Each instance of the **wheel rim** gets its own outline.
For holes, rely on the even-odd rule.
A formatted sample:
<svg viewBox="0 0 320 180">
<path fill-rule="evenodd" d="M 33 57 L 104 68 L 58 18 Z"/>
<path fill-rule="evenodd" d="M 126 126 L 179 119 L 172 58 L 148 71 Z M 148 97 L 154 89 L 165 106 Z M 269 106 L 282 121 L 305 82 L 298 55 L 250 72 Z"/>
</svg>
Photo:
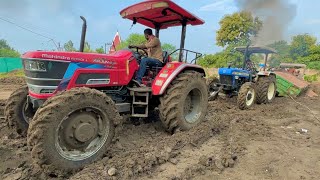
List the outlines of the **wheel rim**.
<svg viewBox="0 0 320 180">
<path fill-rule="evenodd" d="M 101 149 L 105 143 L 109 135 L 109 122 L 106 117 L 101 110 L 90 107 L 74 111 L 65 117 L 63 119 L 58 126 L 55 135 L 55 146 L 59 154 L 66 159 L 73 161 L 80 161 L 89 158 Z"/>
<path fill-rule="evenodd" d="M 192 89 L 188 94 L 185 100 L 184 106 L 184 110 L 185 118 L 188 123 L 195 123 L 198 119 L 200 116 L 201 112 L 201 108 L 200 103 L 201 105 L 202 96 L 201 91 L 198 89 Z"/>
<path fill-rule="evenodd" d="M 22 113 L 23 119 L 28 125 L 29 123 L 29 119 L 32 118 L 33 114 L 33 112 L 32 108 L 30 108 L 27 101 L 26 100 L 23 104 L 22 109 Z"/>
<path fill-rule="evenodd" d="M 268 95 L 268 100 L 272 100 L 274 96 L 275 92 L 275 86 L 273 82 L 269 84 L 268 90 L 268 94 L 267 97 Z"/>
<path fill-rule="evenodd" d="M 246 105 L 249 106 L 253 104 L 255 93 L 253 89 L 251 89 L 247 92 L 246 99 Z"/>
</svg>

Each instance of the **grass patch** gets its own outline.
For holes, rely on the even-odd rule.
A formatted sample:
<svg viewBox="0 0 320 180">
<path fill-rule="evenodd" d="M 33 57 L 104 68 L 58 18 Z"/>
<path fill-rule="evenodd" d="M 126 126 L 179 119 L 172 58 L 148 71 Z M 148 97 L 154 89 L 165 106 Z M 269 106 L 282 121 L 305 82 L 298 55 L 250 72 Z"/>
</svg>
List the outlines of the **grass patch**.
<svg viewBox="0 0 320 180">
<path fill-rule="evenodd" d="M 306 75 L 304 76 L 304 80 L 308 82 L 314 82 L 318 81 L 320 77 L 320 73 L 316 73 L 318 74 L 310 75 Z"/>
<path fill-rule="evenodd" d="M 16 77 L 24 77 L 24 75 L 25 75 L 23 70 L 16 70 L 6 73 L 0 73 L 0 78 Z"/>
</svg>

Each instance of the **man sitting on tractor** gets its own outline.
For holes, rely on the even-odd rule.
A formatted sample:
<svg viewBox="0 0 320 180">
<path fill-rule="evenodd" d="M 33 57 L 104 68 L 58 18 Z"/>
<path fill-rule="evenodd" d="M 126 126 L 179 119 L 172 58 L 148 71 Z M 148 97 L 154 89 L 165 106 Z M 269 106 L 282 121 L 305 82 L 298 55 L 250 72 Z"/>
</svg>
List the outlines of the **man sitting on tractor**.
<svg viewBox="0 0 320 180">
<path fill-rule="evenodd" d="M 129 48 L 135 48 L 147 49 L 148 55 L 148 57 L 142 58 L 140 63 L 139 70 L 138 69 L 136 80 L 139 85 L 140 86 L 144 86 L 146 85 L 142 84 L 142 77 L 144 76 L 147 66 L 162 66 L 163 60 L 163 54 L 160 41 L 157 37 L 153 35 L 153 33 L 151 29 L 148 28 L 144 30 L 144 34 L 147 41 L 145 44 L 141 45 L 129 45 Z"/>
</svg>

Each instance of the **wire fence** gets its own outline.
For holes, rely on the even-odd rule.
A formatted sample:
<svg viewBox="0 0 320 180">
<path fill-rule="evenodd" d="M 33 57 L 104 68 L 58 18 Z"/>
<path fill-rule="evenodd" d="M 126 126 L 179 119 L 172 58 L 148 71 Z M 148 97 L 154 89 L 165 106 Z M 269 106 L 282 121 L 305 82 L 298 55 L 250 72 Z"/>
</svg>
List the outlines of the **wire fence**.
<svg viewBox="0 0 320 180">
<path fill-rule="evenodd" d="M 5 73 L 9 72 L 13 70 L 22 69 L 23 67 L 22 62 L 20 58 L 0 58 L 0 73 Z"/>
</svg>

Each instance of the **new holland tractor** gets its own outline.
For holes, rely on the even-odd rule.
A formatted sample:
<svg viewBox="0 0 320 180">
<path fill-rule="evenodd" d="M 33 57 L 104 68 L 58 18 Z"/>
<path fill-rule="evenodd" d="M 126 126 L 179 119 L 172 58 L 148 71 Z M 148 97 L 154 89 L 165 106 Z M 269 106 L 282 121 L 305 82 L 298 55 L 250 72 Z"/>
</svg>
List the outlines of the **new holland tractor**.
<svg viewBox="0 0 320 180">
<path fill-rule="evenodd" d="M 147 55 L 144 49 L 122 49 L 110 54 L 82 53 L 85 36 L 86 20 L 82 17 L 84 24 L 81 39 L 80 52 L 68 52 L 34 51 L 26 53 L 22 56 L 27 85 L 14 92 L 9 99 L 5 111 L 6 119 L 10 127 L 14 127 L 20 135 L 27 136 L 27 143 L 30 148 L 34 162 L 45 170 L 69 172 L 74 171 L 100 159 L 107 151 L 114 136 L 115 124 L 120 121 L 122 115 L 128 115 L 134 118 L 143 118 L 148 117 L 151 110 L 158 108 L 160 118 L 165 129 L 171 133 L 178 129 L 182 131 L 191 129 L 203 120 L 207 112 L 208 96 L 208 90 L 205 80 L 205 70 L 195 62 L 202 54 L 184 49 L 186 30 L 187 25 L 200 25 L 205 22 L 187 11 L 170 0 L 149 0 L 133 5 L 122 10 L 119 14 L 124 18 L 154 29 L 158 38 L 161 29 L 177 26 L 182 26 L 181 41 L 181 47 L 173 53 L 164 52 L 163 57 L 164 63 L 157 67 L 149 67 L 143 79 L 144 87 L 137 87 L 133 79 L 138 71 L 140 58 Z M 186 62 L 188 54 L 195 53 L 195 58 Z M 171 54 L 178 54 L 177 61 L 172 61 Z"/>
<path fill-rule="evenodd" d="M 235 50 L 240 52 L 244 54 L 244 59 L 242 63 L 240 68 L 236 67 L 231 67 L 233 63 L 230 63 L 227 68 L 219 68 L 218 72 L 219 78 L 212 81 L 209 85 L 209 101 L 215 100 L 222 91 L 227 97 L 237 96 L 237 104 L 239 109 L 243 110 L 249 108 L 256 103 L 259 104 L 271 103 L 275 97 L 276 93 L 276 74 L 270 71 L 267 71 L 266 68 L 267 60 L 269 55 L 277 52 L 271 48 L 265 47 L 250 46 L 248 45 L 245 47 L 236 47 Z M 264 58 L 265 57 L 263 66 L 258 70 L 254 62 L 250 58 L 252 54 L 264 54 Z"/>
</svg>

